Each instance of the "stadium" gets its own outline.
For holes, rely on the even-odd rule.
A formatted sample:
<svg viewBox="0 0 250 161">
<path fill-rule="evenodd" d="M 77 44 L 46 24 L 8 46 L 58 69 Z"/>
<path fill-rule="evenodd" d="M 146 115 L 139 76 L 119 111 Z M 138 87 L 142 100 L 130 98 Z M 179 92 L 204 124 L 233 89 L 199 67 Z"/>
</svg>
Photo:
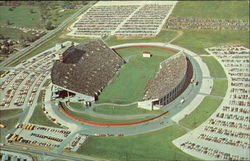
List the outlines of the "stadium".
<svg viewBox="0 0 250 161">
<path fill-rule="evenodd" d="M 51 74 L 52 82 L 57 89 L 56 96 L 64 98 L 66 97 L 70 97 L 79 101 L 83 101 L 86 105 L 90 105 L 97 101 L 99 96 L 104 88 L 115 82 L 115 78 L 120 76 L 119 70 L 124 65 L 131 62 L 125 60 L 114 50 L 110 48 L 101 40 L 93 40 L 83 44 L 73 45 L 68 48 L 68 49 L 61 53 L 59 60 L 54 63 Z M 162 61 L 159 65 L 158 70 L 154 77 L 146 82 L 143 100 L 138 101 L 138 107 L 150 110 L 160 109 L 162 107 L 166 105 L 181 94 L 189 84 L 192 78 L 192 65 L 188 59 L 182 51 L 177 51 L 179 52 Z M 141 53 L 141 56 L 145 59 L 152 59 L 144 56 L 145 54 Z M 136 91 L 129 91 L 132 93 Z M 157 57 L 155 54 L 153 57 Z"/>
<path fill-rule="evenodd" d="M 9 2 L 1 2 L 2 23 L 0 34 L 0 50 L 10 55 L 5 55 L 6 59 L 0 63 L 1 69 L 0 108 L 1 147 L 9 151 L 18 150 L 15 154 L 1 150 L 0 159 L 9 160 L 27 152 L 32 158 L 20 156 L 29 160 L 65 161 L 70 160 L 149 160 L 249 160 L 250 139 L 249 113 L 249 52 L 249 17 L 247 11 L 247 2 L 172 1 L 107 1 L 35 2 Z M 39 38 L 39 34 L 46 29 L 46 35 Z M 36 40 L 28 36 L 37 34 Z M 15 19 L 17 14 L 22 19 Z M 26 28 L 31 25 L 35 28 Z"/>
</svg>

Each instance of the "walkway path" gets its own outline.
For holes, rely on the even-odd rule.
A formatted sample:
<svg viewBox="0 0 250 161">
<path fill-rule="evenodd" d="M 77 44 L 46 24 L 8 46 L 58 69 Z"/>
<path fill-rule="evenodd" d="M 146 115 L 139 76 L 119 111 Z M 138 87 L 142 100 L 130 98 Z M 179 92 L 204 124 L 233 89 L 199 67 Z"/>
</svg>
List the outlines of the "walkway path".
<svg viewBox="0 0 250 161">
<path fill-rule="evenodd" d="M 180 30 L 177 31 L 178 35 L 177 36 L 168 42 L 167 43 L 171 44 L 172 42 L 176 40 L 183 35 L 183 31 L 178 31 Z"/>
</svg>

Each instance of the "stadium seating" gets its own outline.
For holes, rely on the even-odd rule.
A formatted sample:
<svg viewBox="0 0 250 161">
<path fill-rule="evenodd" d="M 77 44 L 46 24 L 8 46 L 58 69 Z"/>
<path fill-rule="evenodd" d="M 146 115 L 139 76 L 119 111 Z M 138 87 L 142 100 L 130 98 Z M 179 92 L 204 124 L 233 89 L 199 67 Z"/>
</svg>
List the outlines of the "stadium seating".
<svg viewBox="0 0 250 161">
<path fill-rule="evenodd" d="M 181 52 L 176 55 L 175 55 L 164 61 L 160 64 L 160 70 L 155 77 L 155 78 L 148 83 L 145 96 L 144 95 L 144 100 L 148 100 L 157 99 L 161 98 L 167 95 L 167 98 L 172 99 L 176 96 L 178 92 L 182 87 L 187 71 L 187 60 L 185 55 Z"/>
<path fill-rule="evenodd" d="M 52 69 L 52 83 L 70 90 L 89 96 L 96 97 L 102 88 L 106 86 L 116 73 L 124 62 L 124 60 L 116 53 L 106 45 L 103 41 L 99 40 L 94 40 L 84 44 L 80 44 L 76 46 L 72 46 L 63 53 L 63 61 L 56 61 Z"/>
</svg>

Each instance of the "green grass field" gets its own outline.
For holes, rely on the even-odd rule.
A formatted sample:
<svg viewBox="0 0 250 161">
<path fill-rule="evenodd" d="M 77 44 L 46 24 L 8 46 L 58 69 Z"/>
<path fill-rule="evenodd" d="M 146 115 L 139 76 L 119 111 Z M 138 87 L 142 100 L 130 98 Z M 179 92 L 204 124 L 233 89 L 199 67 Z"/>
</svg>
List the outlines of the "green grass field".
<svg viewBox="0 0 250 161">
<path fill-rule="evenodd" d="M 201 57 L 203 61 L 207 64 L 208 68 L 209 68 L 210 74 L 213 77 L 219 77 L 226 78 L 226 75 L 221 65 L 220 64 L 214 57 L 210 56 L 204 56 L 202 57 Z"/>
<path fill-rule="evenodd" d="M 70 160 L 60 159 L 54 159 L 52 160 L 50 161 L 68 161 Z"/>
<path fill-rule="evenodd" d="M 29 119 L 29 123 L 37 124 L 45 126 L 53 127 L 57 128 L 61 128 L 60 126 L 54 123 L 47 118 L 42 109 L 42 105 L 40 104 L 36 106 L 33 114 L 30 120 Z"/>
<path fill-rule="evenodd" d="M 171 40 L 172 39 L 177 36 L 177 32 L 175 31 L 163 30 L 154 38 L 138 39 L 118 39 L 114 36 L 107 40 L 106 43 L 110 46 L 126 43 L 131 43 L 148 42 L 167 42 Z"/>
<path fill-rule="evenodd" d="M 0 27 L 0 34 L 1 34 L 5 37 L 9 37 L 10 39 L 17 40 L 21 40 L 21 35 L 23 35 L 23 37 L 28 38 L 32 38 L 36 35 L 31 34 L 31 32 L 28 32 L 26 33 L 18 29 L 5 27 Z"/>
<path fill-rule="evenodd" d="M 50 82 L 51 84 L 51 79 L 47 79 L 43 85 L 43 87 L 45 87 L 49 86 Z"/>
<path fill-rule="evenodd" d="M 20 113 L 24 110 L 20 109 L 8 109 L 6 110 L 1 110 L 0 113 L 0 118 L 1 118 L 12 116 Z"/>
<path fill-rule="evenodd" d="M 104 89 L 98 98 L 99 98 L 98 103 L 103 102 L 125 103 L 130 103 L 134 102 L 139 101 L 143 98 L 145 91 L 146 85 L 149 80 L 154 78 L 155 74 L 159 71 L 159 65 L 161 61 L 165 60 L 167 56 L 153 56 L 152 58 L 148 59 L 149 58 L 144 58 L 141 56 L 135 56 L 137 57 L 132 57 L 128 63 L 122 66 L 118 74 L 110 84 L 105 88 Z"/>
<path fill-rule="evenodd" d="M 44 102 L 42 100 L 42 98 L 45 94 L 45 90 L 41 90 L 38 97 L 37 102 L 38 103 Z"/>
<path fill-rule="evenodd" d="M 213 95 L 221 96 L 225 96 L 227 91 L 228 83 L 228 81 L 226 80 L 218 80 L 214 79 L 214 81 L 213 79 L 214 83 L 211 93 Z"/>
<path fill-rule="evenodd" d="M 36 27 L 40 28 L 44 26 L 41 23 L 41 16 L 38 7 L 32 6 L 20 6 L 16 7 L 13 11 L 9 11 L 9 8 L 11 8 L 11 6 L 0 6 L 0 24 L 2 25 L 6 25 L 8 19 L 12 24 L 13 22 L 12 26 L 25 27 Z M 30 13 L 31 8 L 35 13 Z"/>
<path fill-rule="evenodd" d="M 183 17 L 187 17 L 206 18 L 213 18 L 234 19 L 238 18 L 243 19 L 249 19 L 249 5 L 247 0 L 243 1 L 181 1 L 177 3 L 173 11 L 172 16 Z"/>
<path fill-rule="evenodd" d="M 4 120 L 0 120 L 0 124 L 2 124 L 6 126 L 6 129 L 10 130 L 10 129 L 14 128 L 17 123 L 19 119 L 20 118 L 12 118 L 10 119 Z"/>
<path fill-rule="evenodd" d="M 82 111 L 80 110 L 84 111 L 85 109 L 85 105 L 83 103 L 75 102 L 69 102 L 69 104 L 70 108 L 74 109 L 78 111 Z"/>
<path fill-rule="evenodd" d="M 128 123 L 140 121 L 145 120 L 150 118 L 151 117 L 147 117 L 135 119 L 109 119 L 103 118 L 92 116 L 89 114 L 85 113 L 75 112 L 69 109 L 64 105 L 64 108 L 66 112 L 74 116 L 84 120 L 96 122 L 103 123 L 109 123 L 113 124 L 118 123 Z"/>
<path fill-rule="evenodd" d="M 182 125 L 188 128 L 189 128 L 193 129 L 197 127 L 209 118 L 215 111 L 219 106 L 221 103 L 223 99 L 213 97 L 209 96 L 208 96 L 204 98 L 204 99 L 196 109 L 189 115 L 188 115 L 183 119 L 179 122 Z"/>
<path fill-rule="evenodd" d="M 157 110 L 151 111 L 144 109 L 140 108 L 139 109 L 137 104 L 133 105 L 127 106 L 118 106 L 104 105 L 95 107 L 94 110 L 95 111 L 99 113 L 115 115 L 133 115 L 137 114 L 154 113 L 163 113 L 163 110 Z"/>
<path fill-rule="evenodd" d="M 181 128 L 177 126 L 172 126 L 167 128 L 157 131 L 145 134 L 133 136 L 119 137 L 91 137 L 78 149 L 77 153 L 82 154 L 88 155 L 96 157 L 106 158 L 110 160 L 123 161 L 137 160 L 144 161 L 169 160 L 184 161 L 191 160 L 193 161 L 197 159 L 190 156 L 186 154 L 172 144 L 172 140 L 185 134 L 185 131 Z"/>
<path fill-rule="evenodd" d="M 188 31 L 184 31 L 183 35 L 174 41 L 173 44 L 186 48 L 198 54 L 209 54 L 203 49 L 211 47 L 229 44 L 238 44 L 242 45 L 246 47 L 249 47 L 249 32 L 247 31 L 234 31 L 226 30 L 222 31 L 202 30 L 186 30 Z"/>
</svg>

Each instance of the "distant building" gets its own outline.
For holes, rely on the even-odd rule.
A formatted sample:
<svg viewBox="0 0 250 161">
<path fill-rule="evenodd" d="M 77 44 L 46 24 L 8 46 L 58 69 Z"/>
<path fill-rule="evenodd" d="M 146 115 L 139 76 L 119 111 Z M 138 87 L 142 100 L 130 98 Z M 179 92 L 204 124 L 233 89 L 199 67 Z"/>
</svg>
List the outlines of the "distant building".
<svg viewBox="0 0 250 161">
<path fill-rule="evenodd" d="M 143 52 L 143 57 L 146 58 L 150 58 L 152 55 L 150 52 L 146 51 Z"/>
</svg>

